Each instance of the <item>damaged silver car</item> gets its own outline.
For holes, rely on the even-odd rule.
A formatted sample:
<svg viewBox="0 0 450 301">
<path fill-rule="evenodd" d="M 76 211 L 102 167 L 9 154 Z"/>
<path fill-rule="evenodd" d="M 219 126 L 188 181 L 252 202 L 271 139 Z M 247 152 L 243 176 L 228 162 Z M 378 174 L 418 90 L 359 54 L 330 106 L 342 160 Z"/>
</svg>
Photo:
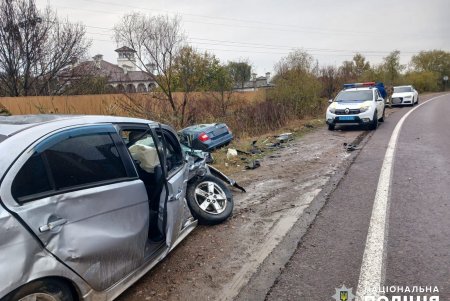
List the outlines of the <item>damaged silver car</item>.
<svg viewBox="0 0 450 301">
<path fill-rule="evenodd" d="M 230 190 L 222 180 L 239 187 L 234 181 L 206 165 L 201 153 L 185 153 L 174 130 L 167 126 L 141 119 L 100 116 L 71 116 L 38 115 L 0 117 L 0 274 L 0 297 L 2 301 L 17 300 L 53 300 L 59 301 L 82 300 L 113 300 L 160 261 L 195 228 L 198 222 L 213 224 L 222 222 L 232 214 L 233 200 Z"/>
</svg>

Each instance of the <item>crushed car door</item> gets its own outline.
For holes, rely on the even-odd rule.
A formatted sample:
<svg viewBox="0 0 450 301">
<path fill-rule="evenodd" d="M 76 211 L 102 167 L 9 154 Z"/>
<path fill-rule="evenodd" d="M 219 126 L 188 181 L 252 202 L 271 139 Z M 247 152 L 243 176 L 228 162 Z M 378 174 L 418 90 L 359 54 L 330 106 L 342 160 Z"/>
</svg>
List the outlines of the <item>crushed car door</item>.
<svg viewBox="0 0 450 301">
<path fill-rule="evenodd" d="M 168 247 L 173 246 L 177 239 L 183 226 L 185 219 L 185 214 L 186 206 L 185 197 L 188 173 L 188 168 L 185 162 L 181 146 L 175 134 L 166 129 L 160 128 L 156 129 L 162 161 L 165 162 L 166 185 L 163 190 L 160 200 L 160 219 L 162 223 L 162 229 L 165 229 L 166 237 L 166 243 Z"/>
<path fill-rule="evenodd" d="M 149 213 L 146 190 L 142 182 L 138 178 L 129 156 L 125 156 L 126 149 L 121 139 L 112 125 L 90 125 L 61 131 L 42 140 L 28 149 L 11 168 L 0 187 L 3 201 L 14 215 L 25 224 L 47 250 L 91 285 L 95 290 L 102 291 L 111 286 L 143 264 L 145 245 L 148 231 Z"/>
</svg>

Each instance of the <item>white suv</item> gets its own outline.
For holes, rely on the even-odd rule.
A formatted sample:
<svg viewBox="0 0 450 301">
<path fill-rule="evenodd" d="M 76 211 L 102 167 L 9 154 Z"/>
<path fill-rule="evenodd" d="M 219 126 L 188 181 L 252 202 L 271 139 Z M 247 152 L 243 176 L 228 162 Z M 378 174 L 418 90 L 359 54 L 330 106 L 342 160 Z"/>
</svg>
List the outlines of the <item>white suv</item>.
<svg viewBox="0 0 450 301">
<path fill-rule="evenodd" d="M 338 94 L 334 100 L 329 100 L 330 104 L 326 113 L 326 121 L 329 130 L 334 130 L 336 125 L 362 125 L 369 126 L 370 129 L 376 129 L 379 121 L 383 122 L 385 114 L 385 101 L 379 90 L 375 85 L 375 83 L 366 83 L 362 84 L 348 84 L 344 85 L 344 89 Z"/>
</svg>

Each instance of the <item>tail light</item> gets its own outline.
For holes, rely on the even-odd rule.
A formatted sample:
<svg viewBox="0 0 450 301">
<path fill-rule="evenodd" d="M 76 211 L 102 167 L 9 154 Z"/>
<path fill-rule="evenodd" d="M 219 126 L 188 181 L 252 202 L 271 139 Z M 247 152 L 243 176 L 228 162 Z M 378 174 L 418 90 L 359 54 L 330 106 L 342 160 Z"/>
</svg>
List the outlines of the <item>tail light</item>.
<svg viewBox="0 0 450 301">
<path fill-rule="evenodd" d="M 202 132 L 199 136 L 198 138 L 201 142 L 205 142 L 205 141 L 209 140 L 209 137 L 206 133 Z"/>
</svg>

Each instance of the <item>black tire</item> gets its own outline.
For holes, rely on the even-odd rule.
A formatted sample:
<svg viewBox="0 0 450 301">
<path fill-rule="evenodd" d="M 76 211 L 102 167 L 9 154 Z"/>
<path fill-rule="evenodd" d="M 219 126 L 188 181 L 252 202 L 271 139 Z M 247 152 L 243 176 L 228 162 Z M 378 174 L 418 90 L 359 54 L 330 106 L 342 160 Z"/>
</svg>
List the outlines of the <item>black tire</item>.
<svg viewBox="0 0 450 301">
<path fill-rule="evenodd" d="M 416 104 L 419 104 L 419 97 L 417 97 L 417 101 Z"/>
<path fill-rule="evenodd" d="M 384 107 L 382 116 L 379 120 L 380 122 L 384 122 L 385 120 L 385 109 Z"/>
<path fill-rule="evenodd" d="M 377 111 L 375 111 L 372 122 L 369 127 L 370 130 L 376 130 L 378 126 L 378 122 Z"/>
<path fill-rule="evenodd" d="M 335 130 L 335 124 L 328 124 L 328 130 L 333 131 Z"/>
<path fill-rule="evenodd" d="M 24 298 L 34 296 L 38 301 L 43 300 L 52 300 L 56 299 L 58 301 L 74 301 L 74 297 L 72 293 L 71 289 L 65 282 L 54 279 L 46 279 L 44 280 L 38 280 L 25 285 L 4 297 L 3 301 L 19 301 Z"/>
<path fill-rule="evenodd" d="M 187 189 L 187 202 L 192 214 L 201 224 L 214 225 L 222 222 L 229 218 L 232 214 L 234 204 L 232 194 L 226 184 L 216 177 L 211 175 L 207 175 L 196 179 L 188 184 Z M 213 183 L 214 188 L 214 192 L 210 192 L 208 184 Z M 206 204 L 207 201 L 207 207 L 203 209 L 200 205 Z M 197 187 L 201 192 L 202 194 L 198 194 L 196 191 Z M 217 206 L 222 207 L 219 211 L 216 206 Z M 205 185 L 208 189 L 208 191 L 205 190 Z M 209 194 L 207 197 L 203 194 Z"/>
</svg>

